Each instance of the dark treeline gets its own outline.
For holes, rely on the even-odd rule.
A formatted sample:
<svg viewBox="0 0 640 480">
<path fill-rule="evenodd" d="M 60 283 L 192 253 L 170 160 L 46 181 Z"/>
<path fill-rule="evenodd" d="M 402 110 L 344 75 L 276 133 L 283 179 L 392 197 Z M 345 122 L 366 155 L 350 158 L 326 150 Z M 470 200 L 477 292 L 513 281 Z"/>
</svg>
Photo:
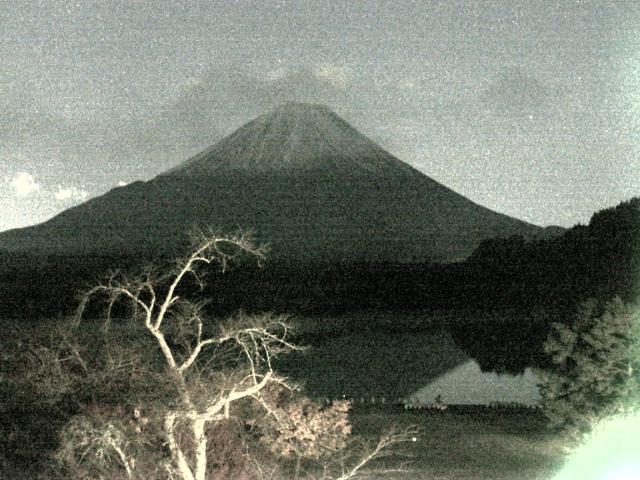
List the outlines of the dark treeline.
<svg viewBox="0 0 640 480">
<path fill-rule="evenodd" d="M 615 207 L 599 211 L 592 216 L 589 226 L 578 225 L 568 230 L 562 235 L 551 239 L 526 242 L 520 237 L 484 241 L 465 263 L 468 269 L 478 272 L 494 289 L 508 292 L 519 302 L 527 303 L 528 291 L 537 304 L 543 299 L 552 302 L 574 301 L 592 297 L 606 300 L 617 295 L 630 302 L 637 295 L 640 277 L 640 198 L 634 198 Z"/>
<path fill-rule="evenodd" d="M 238 309 L 306 314 L 331 314 L 368 309 L 407 311 L 457 310 L 474 312 L 468 325 L 455 325 L 454 332 L 457 340 L 488 368 L 507 369 L 503 359 L 511 357 L 516 368 L 537 358 L 550 321 L 568 321 L 577 303 L 588 298 L 607 300 L 617 295 L 630 302 L 636 295 L 640 281 L 640 197 L 595 213 L 588 226 L 578 225 L 553 238 L 527 242 L 519 237 L 484 241 L 465 262 L 448 264 L 290 264 L 267 261 L 261 268 L 249 260 L 221 275 L 212 271 L 207 279 L 208 285 L 202 294 L 211 300 L 210 308 L 217 313 L 228 313 Z M 142 263 L 140 258 L 112 257 L 50 257 L 0 254 L 0 315 L 7 318 L 45 318 L 73 312 L 77 304 L 77 292 L 95 284 L 110 269 L 134 269 Z"/>
<path fill-rule="evenodd" d="M 108 271 L 116 269 L 128 270 L 136 267 L 141 260 L 133 258 L 110 256 L 100 257 L 68 256 L 49 256 L 22 254 L 9 254 L 0 251 L 0 318 L 25 319 L 33 320 L 49 318 L 72 313 L 78 304 L 78 293 L 89 288 L 105 276 Z"/>
<path fill-rule="evenodd" d="M 542 346 L 552 322 L 573 323 L 578 303 L 591 298 L 602 304 L 617 296 L 627 303 L 637 301 L 640 290 L 640 198 L 635 198 L 618 205 L 595 213 L 587 226 L 577 225 L 556 238 L 527 242 L 518 237 L 484 241 L 460 267 L 466 276 L 470 303 L 480 309 L 479 320 L 472 325 L 454 326 L 456 341 L 487 369 L 517 371 L 526 365 L 546 366 L 546 358 L 542 353 Z M 513 313 L 500 307 L 515 307 Z"/>
</svg>

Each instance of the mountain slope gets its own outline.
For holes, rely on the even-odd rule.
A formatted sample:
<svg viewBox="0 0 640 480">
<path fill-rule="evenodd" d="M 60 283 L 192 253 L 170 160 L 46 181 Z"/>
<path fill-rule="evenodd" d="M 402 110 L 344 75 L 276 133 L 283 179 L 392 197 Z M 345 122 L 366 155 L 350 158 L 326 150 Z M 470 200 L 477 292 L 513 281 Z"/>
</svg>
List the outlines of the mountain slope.
<svg viewBox="0 0 640 480">
<path fill-rule="evenodd" d="M 193 223 L 206 224 L 224 230 L 242 228 L 254 230 L 258 240 L 271 245 L 271 258 L 293 261 L 383 261 L 422 262 L 427 260 L 448 261 L 466 258 L 483 239 L 518 234 L 528 237 L 545 234 L 541 228 L 489 210 L 470 201 L 402 162 L 362 135 L 326 107 L 306 104 L 285 104 L 269 114 L 261 116 L 191 159 L 148 182 L 135 182 L 68 210 L 41 225 L 0 233 L 0 250 L 74 254 L 168 253 L 183 242 L 185 233 Z"/>
<path fill-rule="evenodd" d="M 182 164 L 164 174 L 169 176 L 198 177 L 214 175 L 223 171 L 245 171 L 253 174 L 274 173 L 324 172 L 336 175 L 355 175 L 367 173 L 383 176 L 406 172 L 410 167 L 397 159 L 360 133 L 341 118 L 325 106 L 294 103 L 286 103 L 268 114 L 262 115 L 237 130 L 231 135 Z"/>
</svg>

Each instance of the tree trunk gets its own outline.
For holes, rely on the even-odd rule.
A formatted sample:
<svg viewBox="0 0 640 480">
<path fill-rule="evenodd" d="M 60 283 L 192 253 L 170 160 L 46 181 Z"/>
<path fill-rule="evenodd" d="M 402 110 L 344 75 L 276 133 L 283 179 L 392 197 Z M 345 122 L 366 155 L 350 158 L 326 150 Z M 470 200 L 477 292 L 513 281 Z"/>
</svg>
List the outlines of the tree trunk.
<svg viewBox="0 0 640 480">
<path fill-rule="evenodd" d="M 165 435 L 172 457 L 174 463 L 177 468 L 179 473 L 183 480 L 195 480 L 194 476 L 188 464 L 182 451 L 176 441 L 174 433 L 174 429 L 176 414 L 170 411 L 165 417 Z"/>
<path fill-rule="evenodd" d="M 296 459 L 295 470 L 294 479 L 297 480 L 298 480 L 300 471 L 301 463 L 301 456 L 298 454 L 296 454 Z"/>
<path fill-rule="evenodd" d="M 205 433 L 205 420 L 201 418 L 197 418 L 193 422 L 192 428 L 196 450 L 196 461 L 195 480 L 205 480 L 207 465 L 207 439 Z"/>
</svg>

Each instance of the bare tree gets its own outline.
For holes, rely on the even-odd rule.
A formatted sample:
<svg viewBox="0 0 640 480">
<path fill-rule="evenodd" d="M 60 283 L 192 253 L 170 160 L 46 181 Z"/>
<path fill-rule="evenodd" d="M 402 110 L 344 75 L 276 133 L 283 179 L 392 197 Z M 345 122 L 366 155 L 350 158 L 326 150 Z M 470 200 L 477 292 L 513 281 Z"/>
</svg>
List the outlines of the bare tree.
<svg viewBox="0 0 640 480">
<path fill-rule="evenodd" d="M 109 308 L 104 326 L 108 327 L 113 306 L 123 299 L 132 304 L 135 319 L 143 324 L 160 350 L 167 378 L 177 391 L 177 400 L 162 413 L 162 433 L 171 457 L 166 467 L 167 472 L 184 480 L 204 480 L 207 474 L 207 428 L 213 423 L 229 417 L 234 404 L 244 399 L 257 399 L 266 386 L 276 384 L 286 388 L 294 387 L 275 373 L 272 366 L 272 358 L 282 352 L 300 348 L 289 341 L 289 326 L 285 317 L 268 315 L 256 316 L 238 315 L 223 324 L 212 322 L 204 312 L 204 303 L 190 300 L 179 295 L 180 288 L 190 276 L 202 288 L 205 266 L 217 263 L 223 270 L 240 251 L 262 260 L 264 251 L 255 245 L 248 235 L 224 236 L 210 231 L 194 233 L 193 248 L 188 256 L 178 259 L 166 273 L 159 274 L 154 268 L 146 268 L 141 275 L 130 279 L 119 273 L 111 274 L 105 282 L 92 288 L 83 295 L 77 316 L 79 322 L 89 301 L 98 295 L 106 299 Z M 110 448 L 126 472 L 128 478 L 134 478 L 136 459 L 127 452 L 126 435 L 122 435 L 114 423 L 109 423 L 100 432 L 86 426 L 75 431 L 83 433 L 84 443 L 90 447 Z M 228 360 L 233 359 L 234 368 L 229 368 Z"/>
<path fill-rule="evenodd" d="M 115 271 L 106 280 L 83 294 L 75 320 L 76 327 L 81 326 L 89 304 L 99 300 L 106 301 L 105 333 L 116 327 L 111 315 L 125 304 L 131 305 L 130 319 L 137 328 L 127 327 L 124 332 L 135 337 L 133 345 L 110 344 L 104 357 L 107 377 L 117 371 L 150 379 L 149 389 L 157 392 L 153 402 L 134 398 L 133 405 L 91 406 L 86 413 L 73 418 L 62 433 L 58 457 L 80 478 L 166 478 L 184 480 L 203 480 L 212 474 L 212 432 L 230 421 L 256 409 L 265 413 L 254 422 L 267 427 L 259 433 L 271 446 L 271 452 L 284 457 L 292 453 L 296 456 L 296 477 L 300 472 L 300 457 L 319 459 L 326 452 L 336 454 L 339 450 L 342 463 L 324 464 L 322 478 L 346 480 L 357 474 L 365 464 L 398 444 L 411 440 L 414 431 L 392 432 L 382 437 L 377 445 L 345 455 L 351 430 L 347 417 L 348 406 L 339 403 L 326 410 L 313 405 L 305 396 L 274 408 L 273 393 L 279 391 L 296 391 L 298 387 L 276 373 L 271 362 L 280 354 L 301 348 L 290 341 L 291 328 L 285 316 L 237 314 L 224 322 L 213 320 L 205 311 L 206 302 L 189 299 L 193 285 L 203 288 L 207 267 L 215 264 L 224 270 L 236 256 L 244 253 L 261 261 L 265 251 L 255 245 L 248 235 L 224 236 L 211 231 L 195 231 L 191 253 L 174 261 L 165 271 L 150 266 L 132 278 Z M 91 369 L 70 340 L 73 366 L 87 378 Z M 266 465 L 258 465 L 252 478 L 265 471 Z M 155 349 L 155 361 L 148 353 Z M 146 350 L 138 346 L 146 342 Z M 270 427 L 273 437 L 266 433 Z"/>
</svg>

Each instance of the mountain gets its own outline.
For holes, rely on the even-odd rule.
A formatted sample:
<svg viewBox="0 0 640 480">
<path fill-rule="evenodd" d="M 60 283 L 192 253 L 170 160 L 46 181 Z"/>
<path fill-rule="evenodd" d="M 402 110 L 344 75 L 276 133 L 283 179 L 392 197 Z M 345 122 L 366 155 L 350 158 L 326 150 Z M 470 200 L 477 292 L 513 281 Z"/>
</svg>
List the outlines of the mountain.
<svg viewBox="0 0 640 480">
<path fill-rule="evenodd" d="M 210 225 L 221 230 L 253 229 L 258 241 L 270 244 L 270 258 L 295 262 L 373 261 L 394 262 L 454 261 L 467 257 L 483 239 L 519 234 L 525 237 L 546 236 L 544 229 L 495 212 L 474 203 L 404 163 L 361 134 L 328 108 L 320 105 L 288 103 L 252 121 L 189 160 L 147 182 L 140 181 L 118 188 L 65 211 L 41 225 L 0 233 L 0 250 L 78 255 L 166 254 L 181 246 L 191 224 Z"/>
<path fill-rule="evenodd" d="M 198 155 L 164 174 L 163 176 L 196 178 L 211 177 L 224 172 L 247 172 L 251 174 L 277 173 L 292 174 L 313 172 L 318 174 L 338 177 L 368 174 L 382 178 L 399 175 L 413 169 L 397 159 L 360 133 L 341 118 L 325 106 L 294 103 L 288 103 L 276 109 L 269 114 L 260 116 L 239 129 L 222 141 L 215 144 Z"/>
</svg>

